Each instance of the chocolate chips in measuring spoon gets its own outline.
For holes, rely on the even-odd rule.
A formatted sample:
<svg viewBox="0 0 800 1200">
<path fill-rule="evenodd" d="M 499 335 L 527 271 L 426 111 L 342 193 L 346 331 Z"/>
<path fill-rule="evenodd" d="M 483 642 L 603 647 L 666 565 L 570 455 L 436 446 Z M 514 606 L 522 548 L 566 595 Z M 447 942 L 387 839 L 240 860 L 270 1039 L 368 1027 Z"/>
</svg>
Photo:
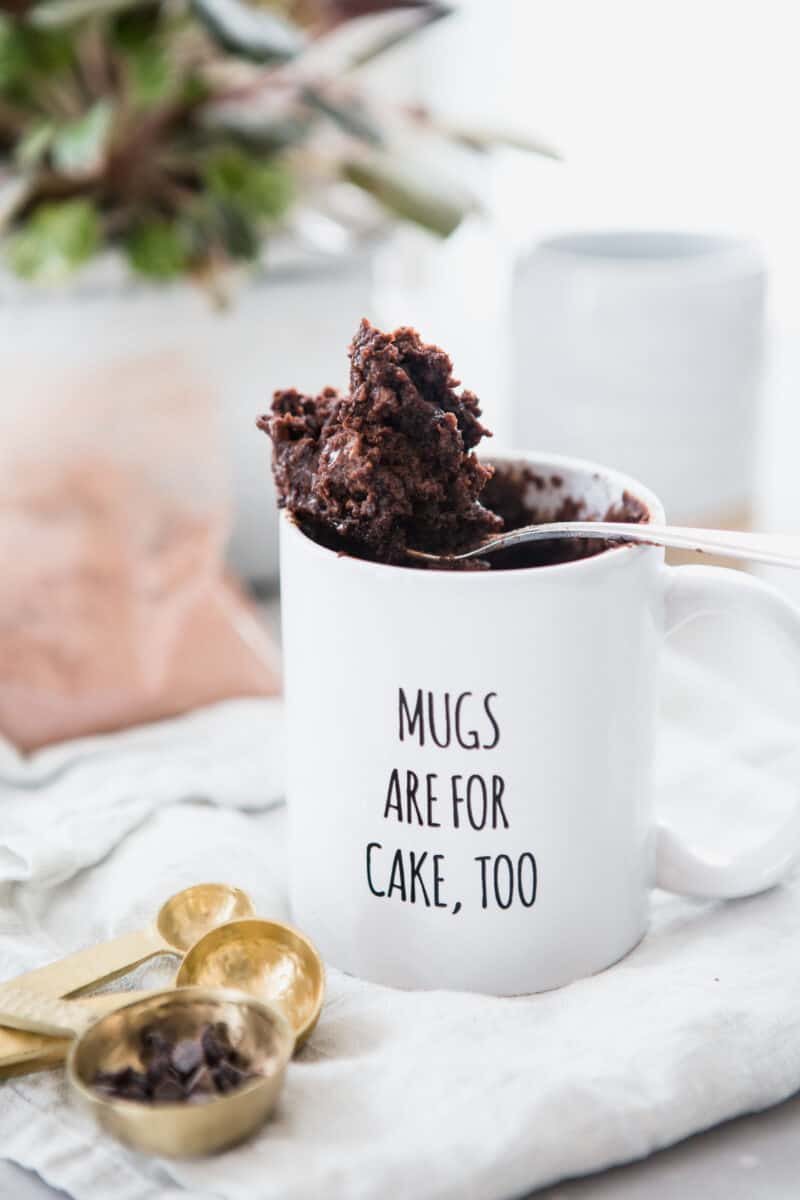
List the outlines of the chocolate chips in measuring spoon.
<svg viewBox="0 0 800 1200">
<path fill-rule="evenodd" d="M 201 1103 L 236 1090 L 258 1074 L 250 1070 L 250 1063 L 231 1043 L 229 1031 L 225 1022 L 215 1022 L 204 1027 L 198 1036 L 174 1041 L 156 1027 L 146 1028 L 140 1035 L 141 1071 L 129 1066 L 117 1072 L 98 1071 L 92 1082 L 95 1089 L 106 1097 L 153 1103 Z"/>
</svg>

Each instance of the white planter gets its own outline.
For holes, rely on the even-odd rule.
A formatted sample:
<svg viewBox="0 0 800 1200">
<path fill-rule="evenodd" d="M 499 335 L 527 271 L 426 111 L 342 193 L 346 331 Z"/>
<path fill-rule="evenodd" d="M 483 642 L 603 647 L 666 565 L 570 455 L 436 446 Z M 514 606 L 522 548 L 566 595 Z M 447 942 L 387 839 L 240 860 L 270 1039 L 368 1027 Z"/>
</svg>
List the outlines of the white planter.
<svg viewBox="0 0 800 1200">
<path fill-rule="evenodd" d="M 281 266 L 243 285 L 229 309 L 217 312 L 198 288 L 184 283 L 162 287 L 131 283 L 113 260 L 99 265 L 74 285 L 57 292 L 31 288 L 4 277 L 0 282 L 0 360 L 3 369 L 2 416 L 13 427 L 15 406 L 29 404 L 31 392 L 57 394 L 64 373 L 86 372 L 87 380 L 119 378 L 125 405 L 135 403 L 135 394 L 163 392 L 165 405 L 188 391 L 199 398 L 204 421 L 210 408 L 216 415 L 220 473 L 226 476 L 234 503 L 229 558 L 234 569 L 244 577 L 262 583 L 277 576 L 277 523 L 267 439 L 255 429 L 255 417 L 268 408 L 274 388 L 292 386 L 312 392 L 329 383 L 345 385 L 347 377 L 346 347 L 360 318 L 370 311 L 371 255 L 367 249 L 350 258 Z"/>
</svg>

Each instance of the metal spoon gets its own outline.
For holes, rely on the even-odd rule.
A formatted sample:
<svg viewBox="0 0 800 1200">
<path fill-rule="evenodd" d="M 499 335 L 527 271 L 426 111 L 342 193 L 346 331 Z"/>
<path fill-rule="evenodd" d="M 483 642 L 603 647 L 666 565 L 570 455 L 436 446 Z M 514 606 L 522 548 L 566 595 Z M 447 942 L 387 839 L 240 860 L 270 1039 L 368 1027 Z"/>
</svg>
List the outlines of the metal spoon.
<svg viewBox="0 0 800 1200">
<path fill-rule="evenodd" d="M 258 919 L 234 921 L 209 931 L 189 950 L 178 971 L 175 984 L 178 988 L 197 985 L 237 989 L 280 1008 L 293 1030 L 297 1048 L 307 1040 L 317 1023 L 324 998 L 325 976 L 322 960 L 314 945 L 300 932 L 281 922 Z M 0 1079 L 56 1066 L 68 1056 L 69 1044 L 64 1038 L 29 1032 L 9 1032 L 7 1036 L 21 1040 L 17 1053 L 0 1056 Z M 117 992 L 83 998 L 79 1003 L 99 1016 L 122 1007 L 141 997 L 144 993 Z M 12 984 L 0 986 L 0 1020 L 6 995 L 18 993 L 21 981 L 16 979 Z"/>
<path fill-rule="evenodd" d="M 800 535 L 778 534 L 688 528 L 671 526 L 593 521 L 573 521 L 526 526 L 493 536 L 467 551 L 453 555 L 436 555 L 409 548 L 406 554 L 411 558 L 441 565 L 485 556 L 500 550 L 538 541 L 566 538 L 590 538 L 616 542 L 645 544 L 693 551 L 787 567 L 800 567 Z"/>
<path fill-rule="evenodd" d="M 176 986 L 204 985 L 235 988 L 276 1005 L 283 1011 L 294 1032 L 298 1046 L 306 1041 L 318 1022 L 325 991 L 325 976 L 323 962 L 315 946 L 299 931 L 282 922 L 252 918 L 230 922 L 207 933 L 186 955 L 177 974 Z"/>
<path fill-rule="evenodd" d="M 280 1009 L 237 991 L 196 987 L 151 993 L 99 1018 L 85 1002 L 54 1000 L 18 987 L 4 988 L 0 1017 L 40 1032 L 75 1037 L 67 1060 L 67 1075 L 72 1090 L 101 1127 L 131 1147 L 145 1153 L 177 1157 L 190 1157 L 213 1153 L 244 1139 L 266 1119 L 276 1102 L 294 1046 L 294 1033 Z M 166 1025 L 173 1040 L 196 1037 L 205 1026 L 224 1021 L 232 1042 L 256 1075 L 233 1093 L 213 1097 L 203 1103 L 151 1103 L 105 1097 L 92 1085 L 98 1071 L 117 1071 L 128 1066 L 141 1069 L 140 1048 L 143 1030 Z"/>
<path fill-rule="evenodd" d="M 209 883 L 195 885 L 178 892 L 163 904 L 152 926 L 82 950 L 15 978 L 12 984 L 53 998 L 74 995 L 123 975 L 142 963 L 163 954 L 183 955 L 205 933 L 228 920 L 252 915 L 254 909 L 251 899 L 241 890 L 226 884 Z M 42 1050 L 21 1035 L 0 1028 L 0 1067 L 36 1058 Z"/>
<path fill-rule="evenodd" d="M 184 954 L 207 931 L 227 921 L 254 914 L 254 906 L 249 896 L 239 889 L 226 884 L 206 883 L 186 888 L 172 896 L 163 904 L 151 926 L 84 949 L 15 978 L 14 985 L 56 997 L 78 994 L 82 991 L 117 978 L 152 958 L 165 954 Z"/>
</svg>

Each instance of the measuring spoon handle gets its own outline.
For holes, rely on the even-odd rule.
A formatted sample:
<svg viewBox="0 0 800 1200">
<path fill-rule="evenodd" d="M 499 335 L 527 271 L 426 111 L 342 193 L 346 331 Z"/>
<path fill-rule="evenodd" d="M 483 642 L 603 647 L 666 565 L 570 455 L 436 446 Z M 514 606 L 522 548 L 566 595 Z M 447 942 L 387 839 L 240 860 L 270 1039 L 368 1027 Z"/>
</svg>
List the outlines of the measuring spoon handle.
<svg viewBox="0 0 800 1200">
<path fill-rule="evenodd" d="M 175 952 L 154 927 L 118 936 L 107 942 L 83 949 L 47 965 L 16 977 L 13 981 L 14 986 L 55 998 L 71 995 L 117 978 L 158 954 Z M 0 1040 L 0 1055 L 3 1048 Z"/>
<path fill-rule="evenodd" d="M 80 1034 L 96 1019 L 92 1009 L 77 1002 L 54 999 L 33 991 L 29 991 L 14 984 L 0 986 L 0 1021 L 15 1029 L 59 1037 Z"/>
<path fill-rule="evenodd" d="M 49 1068 L 65 1060 L 69 1047 L 69 1042 L 62 1033 L 57 1036 L 47 1034 L 21 1031 L 17 1029 L 2 1029 L 0 1033 L 0 1080 L 23 1073 Z M 149 993 L 142 991 L 123 991 L 84 997 L 80 1002 L 81 1009 L 87 1008 L 97 1017 L 144 997 Z M 0 986 L 0 1000 L 4 989 Z M 74 1004 L 73 1000 L 65 1003 Z"/>
</svg>

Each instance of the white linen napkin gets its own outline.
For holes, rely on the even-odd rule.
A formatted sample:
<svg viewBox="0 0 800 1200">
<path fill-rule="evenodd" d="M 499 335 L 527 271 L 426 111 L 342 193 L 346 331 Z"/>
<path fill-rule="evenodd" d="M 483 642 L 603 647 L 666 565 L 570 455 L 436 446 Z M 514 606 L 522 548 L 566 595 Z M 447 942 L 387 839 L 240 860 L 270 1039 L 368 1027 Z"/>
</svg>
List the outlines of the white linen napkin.
<svg viewBox="0 0 800 1200">
<path fill-rule="evenodd" d="M 317 1032 L 289 1068 L 286 1091 L 274 1120 L 251 1142 L 210 1161 L 178 1163 L 145 1159 L 118 1146 L 68 1103 L 60 1071 L 0 1084 L 0 1154 L 34 1171 L 78 1200 L 145 1200 L 214 1197 L 231 1200 L 383 1199 L 506 1200 L 549 1182 L 638 1157 L 723 1119 L 776 1102 L 800 1088 L 800 879 L 796 876 L 767 894 L 733 903 L 699 903 L 655 892 L 650 933 L 634 952 L 610 970 L 556 992 L 516 999 L 387 990 L 330 971 L 328 999 Z M 280 794 L 281 714 L 277 701 L 230 702 L 162 725 L 54 749 L 23 762 L 7 747 L 0 752 L 0 979 L 148 920 L 168 893 L 192 882 L 222 878 L 249 890 L 264 914 L 285 916 L 284 810 L 274 804 Z M 785 661 L 785 647 L 741 631 L 733 621 L 695 622 L 666 654 L 657 796 L 659 809 L 700 844 L 724 853 L 767 833 L 797 799 L 800 776 L 800 674 Z M 140 971 L 137 984 L 163 978 L 164 967 Z"/>
</svg>

